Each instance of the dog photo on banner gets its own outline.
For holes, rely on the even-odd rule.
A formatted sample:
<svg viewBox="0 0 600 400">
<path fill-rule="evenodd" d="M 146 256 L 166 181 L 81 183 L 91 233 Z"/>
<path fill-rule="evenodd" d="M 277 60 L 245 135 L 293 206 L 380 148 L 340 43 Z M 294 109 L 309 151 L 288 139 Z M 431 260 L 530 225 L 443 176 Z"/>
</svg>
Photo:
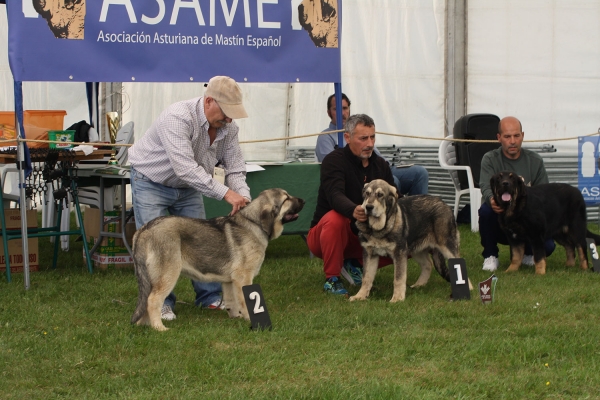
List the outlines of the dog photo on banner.
<svg viewBox="0 0 600 400">
<path fill-rule="evenodd" d="M 578 140 L 578 187 L 582 194 L 587 206 L 600 204 L 600 151 L 599 147 L 600 141 L 600 136 L 593 136 L 589 137 L 579 137 Z"/>
</svg>

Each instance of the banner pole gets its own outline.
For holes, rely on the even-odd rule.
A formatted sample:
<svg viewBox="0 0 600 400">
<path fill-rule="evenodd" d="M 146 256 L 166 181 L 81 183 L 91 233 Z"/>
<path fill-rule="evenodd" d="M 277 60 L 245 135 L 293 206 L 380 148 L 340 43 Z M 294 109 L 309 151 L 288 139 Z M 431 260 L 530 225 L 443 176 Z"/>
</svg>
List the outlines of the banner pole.
<svg viewBox="0 0 600 400">
<path fill-rule="evenodd" d="M 25 171 L 26 165 L 25 161 L 26 155 L 25 143 L 21 141 L 17 140 L 17 163 L 19 178 L 19 200 L 21 219 L 21 235 L 22 241 L 23 263 L 24 280 L 25 290 L 29 290 L 30 286 L 30 278 L 29 257 L 27 221 L 25 182 Z M 22 83 L 15 81 L 14 85 L 15 101 L 15 126 L 17 134 L 17 138 L 23 138 L 23 124 L 22 126 L 23 116 Z"/>
</svg>

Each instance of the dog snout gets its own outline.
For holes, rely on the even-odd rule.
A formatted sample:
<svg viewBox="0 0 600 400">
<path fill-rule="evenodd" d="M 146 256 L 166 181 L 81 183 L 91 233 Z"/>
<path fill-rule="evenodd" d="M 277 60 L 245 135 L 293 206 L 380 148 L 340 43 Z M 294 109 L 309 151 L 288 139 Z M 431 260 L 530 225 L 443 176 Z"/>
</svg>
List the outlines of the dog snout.
<svg viewBox="0 0 600 400">
<path fill-rule="evenodd" d="M 298 212 L 303 209 L 303 208 L 305 204 L 305 200 L 304 200 L 301 198 L 295 197 L 294 200 L 294 209 Z"/>
<path fill-rule="evenodd" d="M 373 208 L 374 210 L 374 205 L 370 204 L 366 204 L 365 207 L 366 212 L 368 213 L 372 212 Z"/>
</svg>

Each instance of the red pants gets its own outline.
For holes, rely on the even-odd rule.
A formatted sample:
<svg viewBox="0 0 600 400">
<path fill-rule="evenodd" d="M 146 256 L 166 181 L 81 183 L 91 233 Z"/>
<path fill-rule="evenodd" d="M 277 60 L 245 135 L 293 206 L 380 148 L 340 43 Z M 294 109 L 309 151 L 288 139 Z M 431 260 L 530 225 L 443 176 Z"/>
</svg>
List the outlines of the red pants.
<svg viewBox="0 0 600 400">
<path fill-rule="evenodd" d="M 363 251 L 358 238 L 351 230 L 349 219 L 332 210 L 323 216 L 317 225 L 310 229 L 307 238 L 307 242 L 309 249 L 313 255 L 324 260 L 324 271 L 327 278 L 340 275 L 344 259 L 357 258 L 362 265 Z M 392 260 L 387 257 L 380 257 L 379 267 L 391 264 Z"/>
</svg>

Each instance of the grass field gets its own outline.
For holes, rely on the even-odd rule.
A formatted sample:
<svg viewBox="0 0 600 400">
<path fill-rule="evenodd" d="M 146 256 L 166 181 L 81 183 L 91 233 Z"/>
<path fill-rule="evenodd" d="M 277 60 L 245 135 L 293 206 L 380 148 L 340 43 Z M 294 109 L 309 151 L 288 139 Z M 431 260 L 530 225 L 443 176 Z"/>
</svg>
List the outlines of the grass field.
<svg viewBox="0 0 600 400">
<path fill-rule="evenodd" d="M 177 320 L 165 323 L 171 330 L 161 333 L 129 323 L 137 299 L 137 285 L 132 270 L 87 271 L 81 258 L 81 243 L 71 243 L 71 252 L 59 254 L 59 268 L 51 270 L 51 248 L 47 239 L 39 239 L 43 271 L 31 273 L 31 290 L 24 291 L 22 274 L 14 274 L 10 285 L 3 276 L 0 287 L 0 399 L 108 398 L 145 399 L 263 399 L 594 399 L 600 396 L 598 333 L 600 329 L 600 274 L 564 267 L 565 253 L 561 247 L 548 260 L 547 276 L 534 276 L 533 267 L 522 267 L 518 273 L 499 273 L 495 304 L 483 305 L 474 291 L 470 301 L 449 302 L 450 285 L 435 274 L 424 289 L 408 289 L 405 303 L 389 304 L 392 292 L 392 267 L 380 269 L 369 301 L 357 303 L 323 293 L 322 261 L 310 258 L 305 242 L 298 236 L 284 236 L 271 243 L 261 271 L 255 282 L 261 285 L 273 324 L 273 331 L 253 332 L 246 321 L 228 319 L 226 312 L 201 310 L 193 306 L 194 294 L 189 279 L 180 278 L 177 288 Z M 463 224 L 461 228 L 461 250 L 474 286 L 491 275 L 481 270 L 479 236 Z M 409 262 L 409 283 L 418 278 L 418 265 Z M 508 248 L 502 248 L 500 258 L 502 267 L 508 266 Z"/>
</svg>

